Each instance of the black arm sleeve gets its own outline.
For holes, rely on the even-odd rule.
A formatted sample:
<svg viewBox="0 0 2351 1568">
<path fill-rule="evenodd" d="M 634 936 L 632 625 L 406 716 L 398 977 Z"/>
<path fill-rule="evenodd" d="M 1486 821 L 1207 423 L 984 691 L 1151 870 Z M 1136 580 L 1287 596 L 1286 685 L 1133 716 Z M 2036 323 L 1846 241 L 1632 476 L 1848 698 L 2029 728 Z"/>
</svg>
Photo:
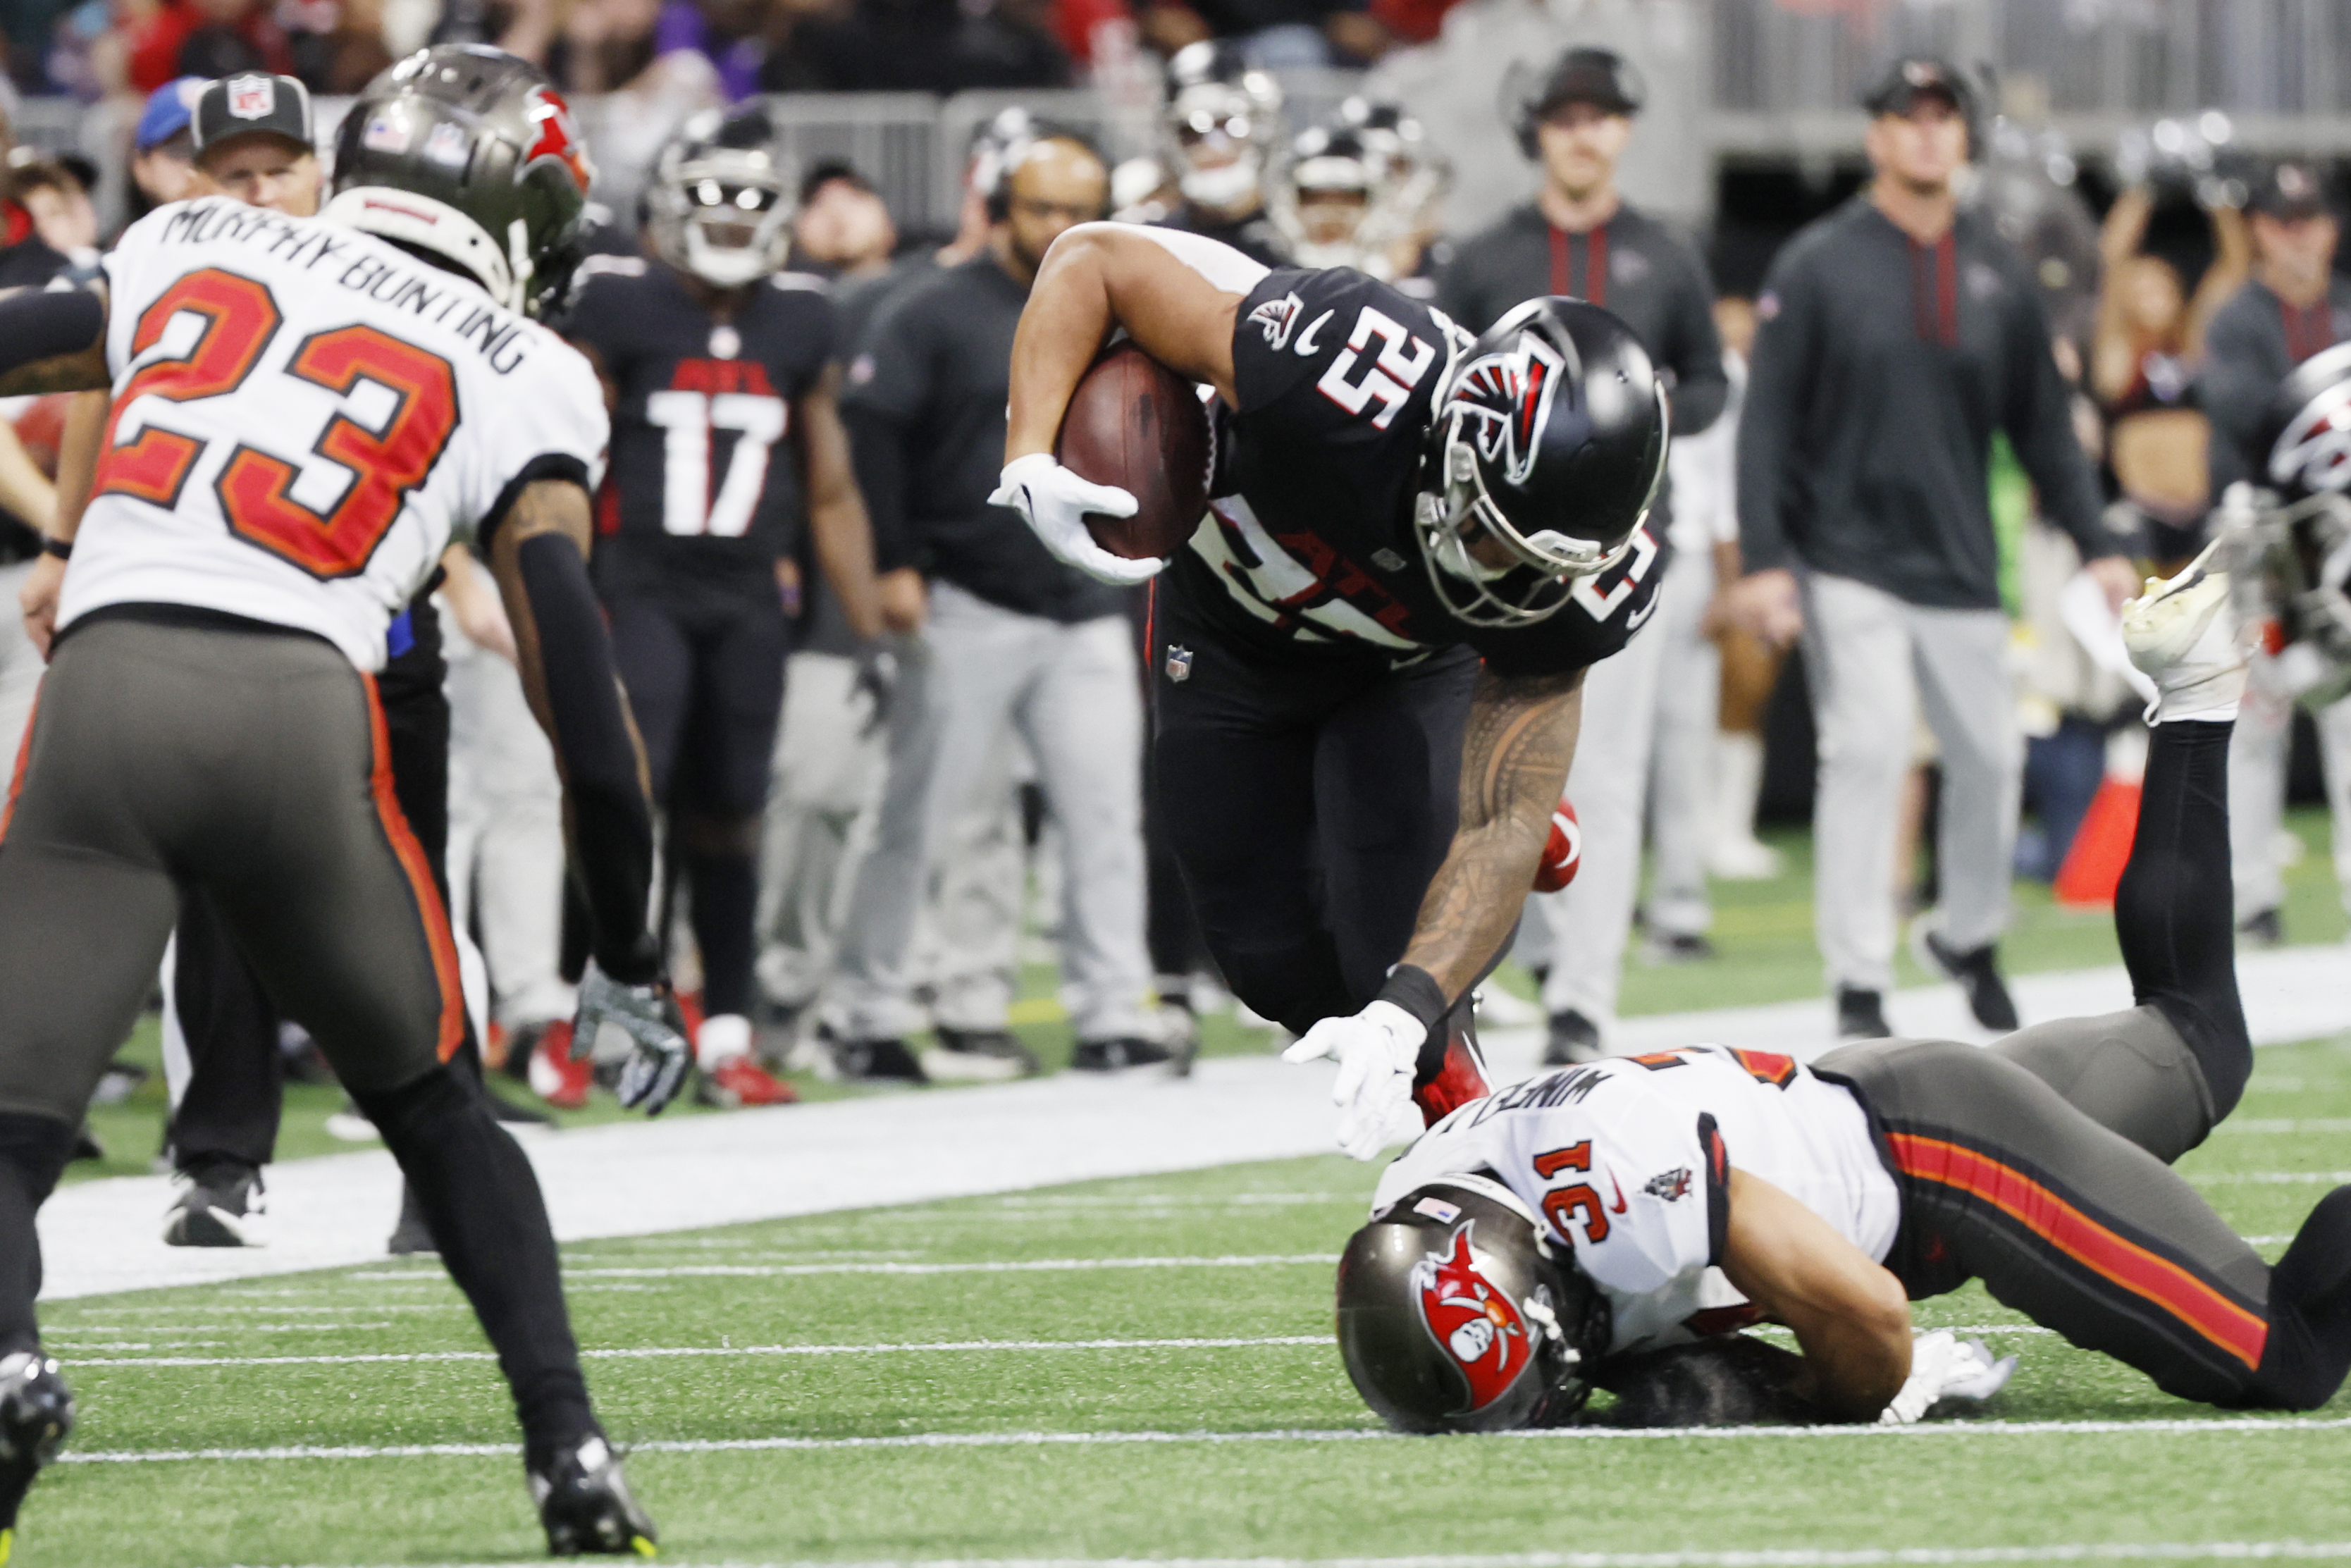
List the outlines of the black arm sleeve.
<svg viewBox="0 0 2351 1568">
<path fill-rule="evenodd" d="M 2020 288 L 2011 316 L 2011 394 L 2006 427 L 2020 462 L 2038 489 L 2040 512 L 2073 538 L 2085 562 L 2117 553 L 2117 542 L 2104 526 L 2096 476 L 2073 430 L 2070 390 L 2056 365 L 2046 319 L 2029 287 Z"/>
<path fill-rule="evenodd" d="M 877 575 L 914 564 L 914 543 L 905 517 L 907 457 L 902 424 L 874 409 L 846 403 L 841 413 L 851 441 L 854 475 L 865 500 Z"/>
<path fill-rule="evenodd" d="M 1713 317 L 1711 284 L 1702 262 L 1692 256 L 1673 298 L 1662 357 L 1677 379 L 1671 394 L 1672 434 L 1691 436 L 1709 427 L 1719 419 L 1729 399 L 1729 384 L 1720 341 Z"/>
<path fill-rule="evenodd" d="M 547 694 L 571 815 L 575 870 L 592 916 L 594 958 L 603 972 L 626 984 L 645 984 L 659 976 L 659 954 L 646 923 L 653 861 L 653 825 L 616 675 L 606 626 L 582 558 L 572 540 L 542 533 L 522 541 L 516 555 L 537 631 Z"/>
<path fill-rule="evenodd" d="M 0 298 L 0 376 L 42 361 L 81 352 L 99 345 L 106 324 L 106 308 L 98 296 L 89 289 L 26 289 Z"/>
<path fill-rule="evenodd" d="M 1747 393 L 1742 402 L 1737 444 L 1737 503 L 1743 570 L 1793 568 L 1799 560 L 1785 518 L 1790 476 L 1808 401 L 1817 326 L 1804 279 L 1794 267 L 1780 268 L 1759 301 L 1760 324 L 1752 351 Z"/>
</svg>

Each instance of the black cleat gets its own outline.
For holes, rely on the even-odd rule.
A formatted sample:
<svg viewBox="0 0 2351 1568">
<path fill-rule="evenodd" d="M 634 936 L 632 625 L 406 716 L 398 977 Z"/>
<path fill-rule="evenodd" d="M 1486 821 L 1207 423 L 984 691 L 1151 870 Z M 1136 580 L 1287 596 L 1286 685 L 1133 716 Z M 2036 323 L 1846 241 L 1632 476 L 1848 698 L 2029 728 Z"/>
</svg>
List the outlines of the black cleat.
<svg viewBox="0 0 2351 1568">
<path fill-rule="evenodd" d="M 527 1476 L 553 1555 L 601 1554 L 655 1556 L 657 1537 L 654 1526 L 630 1492 L 618 1457 L 601 1436 L 592 1435 L 579 1443 L 559 1448 L 546 1464 L 530 1467 Z"/>
<path fill-rule="evenodd" d="M 217 1157 L 204 1159 L 173 1176 L 180 1194 L 167 1214 L 162 1234 L 167 1244 L 179 1247 L 240 1248 L 264 1245 L 263 1227 L 266 1207 L 259 1169 L 240 1160 Z"/>
<path fill-rule="evenodd" d="M 1998 1033 L 2011 1032 L 2021 1026 L 2013 1001 L 1996 968 L 1995 947 L 1991 944 L 1962 953 L 1949 946 L 1932 930 L 1919 929 L 1916 955 L 1923 966 L 1938 971 L 1961 986 L 1973 1016 L 1981 1027 Z"/>
<path fill-rule="evenodd" d="M 1876 990 L 1841 987 L 1836 991 L 1837 1036 L 1840 1040 L 1889 1038 L 1893 1034 L 1884 1017 L 1881 994 Z"/>
<path fill-rule="evenodd" d="M 1070 1066 L 1074 1071 L 1110 1072 L 1135 1067 L 1168 1064 L 1175 1060 L 1175 1053 L 1165 1044 L 1137 1037 L 1123 1037 L 1081 1042 L 1074 1048 Z"/>
<path fill-rule="evenodd" d="M 2274 948 L 2283 944 L 2281 911 L 2275 905 L 2253 914 L 2239 924 L 2237 929 L 2240 937 L 2249 946 L 2264 948 Z"/>
<path fill-rule="evenodd" d="M 1008 1030 L 962 1030 L 942 1025 L 935 1027 L 938 1050 L 924 1065 L 932 1077 L 978 1080 L 1002 1080 L 1034 1076 L 1041 1070 L 1033 1053 Z"/>
<path fill-rule="evenodd" d="M 1644 958 L 1651 964 L 1662 965 L 1709 961 L 1718 956 L 1716 947 L 1704 934 L 1684 932 L 1680 933 L 1653 933 L 1642 948 Z"/>
<path fill-rule="evenodd" d="M 1544 1066 L 1554 1067 L 1597 1061 L 1604 1055 L 1597 1025 L 1578 1011 L 1569 1008 L 1551 1015 L 1542 1061 Z"/>
<path fill-rule="evenodd" d="M 873 1082 L 927 1083 L 930 1080 L 922 1064 L 902 1039 L 850 1040 L 827 1035 L 821 1037 L 833 1066 L 835 1076 L 845 1082 Z"/>
<path fill-rule="evenodd" d="M 412 1186 L 403 1179 L 402 1189 L 402 1207 L 395 1227 L 387 1242 L 387 1252 L 392 1256 L 409 1256 L 436 1253 L 437 1247 Z"/>
<path fill-rule="evenodd" d="M 0 1358 L 0 1563 L 5 1563 L 11 1552 L 18 1508 L 40 1469 L 56 1458 L 57 1448 L 72 1428 L 75 1410 L 72 1396 L 59 1375 L 57 1362 L 37 1351 L 24 1351 Z"/>
</svg>

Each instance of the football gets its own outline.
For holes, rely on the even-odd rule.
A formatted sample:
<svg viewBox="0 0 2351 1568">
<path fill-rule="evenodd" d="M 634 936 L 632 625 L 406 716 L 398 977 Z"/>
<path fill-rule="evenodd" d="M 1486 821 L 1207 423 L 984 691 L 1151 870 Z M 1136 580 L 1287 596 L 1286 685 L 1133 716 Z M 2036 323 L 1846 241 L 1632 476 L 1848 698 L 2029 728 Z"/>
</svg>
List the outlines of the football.
<svg viewBox="0 0 2351 1568">
<path fill-rule="evenodd" d="M 1057 444 L 1057 458 L 1063 465 L 1091 482 L 1119 486 L 1135 497 L 1139 509 L 1128 519 L 1090 517 L 1089 527 L 1097 542 L 1115 555 L 1136 559 L 1165 558 L 1182 546 L 1198 526 L 1206 507 L 1210 444 L 1205 410 L 1193 385 L 1150 357 L 1130 340 L 1121 340 L 1102 352 L 1081 378 L 1071 400 Z"/>
</svg>

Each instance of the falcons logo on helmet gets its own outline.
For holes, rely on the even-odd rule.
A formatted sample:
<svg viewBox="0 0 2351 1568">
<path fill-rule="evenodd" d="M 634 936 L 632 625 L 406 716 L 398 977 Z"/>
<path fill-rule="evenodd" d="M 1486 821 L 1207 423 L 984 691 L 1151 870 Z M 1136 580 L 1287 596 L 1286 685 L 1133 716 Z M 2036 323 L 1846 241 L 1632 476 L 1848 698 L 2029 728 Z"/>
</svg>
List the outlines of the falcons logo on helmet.
<svg viewBox="0 0 2351 1568">
<path fill-rule="evenodd" d="M 544 159 L 553 159 L 562 163 L 569 172 L 582 193 L 586 193 L 593 182 L 594 170 L 564 98 L 549 87 L 534 88 L 526 118 L 537 127 L 537 137 L 527 152 L 519 170 L 525 172 Z"/>
<path fill-rule="evenodd" d="M 1474 437 L 1479 454 L 1490 463 L 1500 463 L 1511 484 L 1522 484 L 1531 472 L 1541 433 L 1549 418 L 1557 388 L 1568 367 L 1563 356 L 1539 335 L 1526 331 L 1511 350 L 1481 357 L 1465 367 L 1447 396 L 1446 415 L 1466 415 L 1477 424 Z"/>
<path fill-rule="evenodd" d="M 2351 486 L 2351 381 L 2338 381 L 2314 396 L 2286 426 L 2273 448 L 2269 465 L 2269 478 L 2277 485 L 2298 485 L 2307 492 L 2341 491 Z"/>
<path fill-rule="evenodd" d="M 1480 1410 L 1504 1395 L 1532 1358 L 1532 1345 L 1519 1308 L 1483 1277 L 1470 1249 L 1474 1220 L 1465 1222 L 1453 1231 L 1447 1252 L 1429 1252 L 1415 1268 L 1412 1279 L 1424 1325 L 1464 1373 L 1471 1391 L 1468 1411 Z"/>
</svg>

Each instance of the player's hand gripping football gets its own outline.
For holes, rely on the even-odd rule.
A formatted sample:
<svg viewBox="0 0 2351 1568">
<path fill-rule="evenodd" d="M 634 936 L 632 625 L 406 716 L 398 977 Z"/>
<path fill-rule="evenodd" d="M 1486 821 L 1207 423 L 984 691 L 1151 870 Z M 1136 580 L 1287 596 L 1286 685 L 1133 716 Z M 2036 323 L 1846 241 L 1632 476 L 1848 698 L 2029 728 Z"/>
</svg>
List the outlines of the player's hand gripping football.
<svg viewBox="0 0 2351 1568">
<path fill-rule="evenodd" d="M 1918 1421 L 1939 1401 L 1951 1398 L 1987 1399 L 2004 1386 L 2019 1360 L 2014 1354 L 1995 1361 L 1980 1338 L 1959 1343 L 1949 1330 L 1938 1330 L 1918 1336 L 1913 1343 L 1911 1373 L 1899 1392 L 1878 1417 L 1881 1425 L 1907 1425 Z"/>
<path fill-rule="evenodd" d="M 1000 487 L 990 497 L 991 503 L 1019 510 L 1051 554 L 1065 563 L 1104 582 L 1127 587 L 1152 578 L 1165 563 L 1160 559 L 1131 559 L 1113 554 L 1095 540 L 1084 519 L 1089 513 L 1121 519 L 1134 516 L 1139 503 L 1127 490 L 1088 482 L 1045 453 L 1034 453 L 1015 459 L 1002 469 Z"/>
<path fill-rule="evenodd" d="M 1429 1030 L 1397 1004 L 1378 999 L 1355 1015 L 1322 1019 L 1283 1053 L 1285 1061 L 1299 1064 L 1327 1056 L 1339 1063 L 1332 1098 L 1339 1109 L 1338 1145 L 1355 1160 L 1371 1161 L 1392 1141 L 1405 1112 L 1412 1108 L 1412 1092 L 1418 1056 Z"/>
<path fill-rule="evenodd" d="M 645 985 L 627 985 L 611 978 L 590 961 L 579 988 L 572 1051 L 575 1061 L 588 1055 L 602 1025 L 610 1022 L 628 1034 L 632 1044 L 614 1091 L 623 1107 L 656 1116 L 675 1095 L 693 1060 L 679 1007 L 666 979 Z"/>
</svg>

